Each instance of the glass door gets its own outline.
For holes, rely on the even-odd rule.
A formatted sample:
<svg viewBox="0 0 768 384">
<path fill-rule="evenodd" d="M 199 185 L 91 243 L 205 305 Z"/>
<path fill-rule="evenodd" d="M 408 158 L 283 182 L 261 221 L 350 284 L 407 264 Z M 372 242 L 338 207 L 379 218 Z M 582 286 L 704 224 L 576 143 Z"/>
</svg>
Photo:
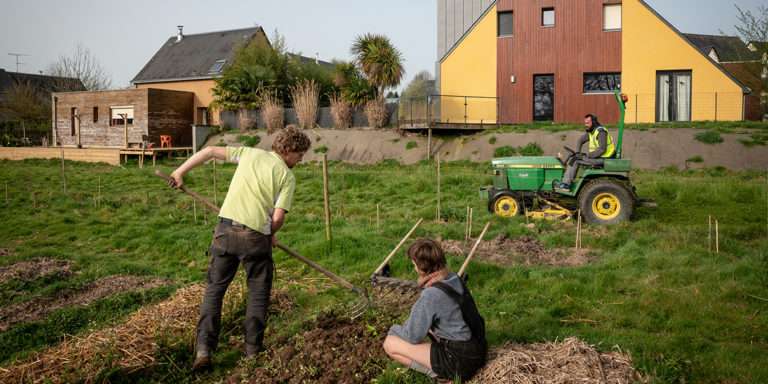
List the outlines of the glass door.
<svg viewBox="0 0 768 384">
<path fill-rule="evenodd" d="M 534 75 L 533 106 L 533 116 L 535 121 L 550 121 L 554 120 L 554 75 Z"/>
<path fill-rule="evenodd" d="M 656 120 L 660 122 L 675 121 L 691 121 L 691 71 L 659 71 L 657 75 L 657 113 Z"/>
</svg>

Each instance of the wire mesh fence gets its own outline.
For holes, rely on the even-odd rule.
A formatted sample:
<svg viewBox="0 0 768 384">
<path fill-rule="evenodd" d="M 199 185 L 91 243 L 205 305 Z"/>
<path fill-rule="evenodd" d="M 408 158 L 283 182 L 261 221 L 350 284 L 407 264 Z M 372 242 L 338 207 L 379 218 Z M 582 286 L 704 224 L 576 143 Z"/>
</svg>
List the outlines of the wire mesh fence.
<svg viewBox="0 0 768 384">
<path fill-rule="evenodd" d="M 417 127 L 430 127 L 442 125 L 496 125 L 500 122 L 498 118 L 499 106 L 499 98 L 493 97 L 449 95 L 431 95 L 425 97 L 401 99 L 399 110 L 399 124 L 400 128 Z"/>
</svg>

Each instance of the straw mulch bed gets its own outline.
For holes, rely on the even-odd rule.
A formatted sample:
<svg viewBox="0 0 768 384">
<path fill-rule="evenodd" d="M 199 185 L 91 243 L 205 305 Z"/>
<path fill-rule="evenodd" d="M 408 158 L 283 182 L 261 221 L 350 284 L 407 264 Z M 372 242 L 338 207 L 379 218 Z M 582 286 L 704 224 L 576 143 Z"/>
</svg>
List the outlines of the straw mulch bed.
<svg viewBox="0 0 768 384">
<path fill-rule="evenodd" d="M 626 384 L 644 381 L 632 366 L 631 357 L 627 354 L 617 351 L 606 353 L 597 352 L 595 348 L 572 336 L 561 342 L 532 344 L 528 345 L 510 343 L 492 352 L 488 363 L 471 382 L 477 384 L 488 383 L 535 384 Z"/>
<path fill-rule="evenodd" d="M 6 368 L 0 368 L 0 383 L 54 383 L 77 382 L 91 383 L 97 381 L 98 374 L 106 370 L 120 370 L 130 373 L 154 364 L 159 339 L 167 340 L 171 346 L 182 343 L 192 345 L 195 326 L 198 318 L 198 310 L 205 288 L 205 284 L 197 284 L 180 289 L 168 300 L 143 308 L 132 315 L 123 323 L 79 337 L 75 336 L 66 338 L 61 344 L 34 355 L 29 359 Z M 237 279 L 230 287 L 225 298 L 223 315 L 224 319 L 233 314 L 245 299 L 245 283 Z"/>
</svg>

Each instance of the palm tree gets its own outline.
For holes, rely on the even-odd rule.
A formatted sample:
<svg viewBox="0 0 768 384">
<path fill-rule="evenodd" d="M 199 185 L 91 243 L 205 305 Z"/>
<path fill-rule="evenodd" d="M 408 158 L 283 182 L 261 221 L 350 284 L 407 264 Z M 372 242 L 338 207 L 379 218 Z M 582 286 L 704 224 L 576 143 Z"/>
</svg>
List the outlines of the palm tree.
<svg viewBox="0 0 768 384">
<path fill-rule="evenodd" d="M 401 52 L 393 46 L 390 40 L 385 35 L 369 34 L 365 34 L 356 38 L 351 48 L 351 52 L 355 57 L 356 64 L 360 67 L 362 71 L 366 76 L 371 84 L 375 86 L 377 90 L 377 95 L 381 96 L 387 87 L 394 87 L 398 85 L 402 79 L 404 75 L 403 61 Z"/>
</svg>

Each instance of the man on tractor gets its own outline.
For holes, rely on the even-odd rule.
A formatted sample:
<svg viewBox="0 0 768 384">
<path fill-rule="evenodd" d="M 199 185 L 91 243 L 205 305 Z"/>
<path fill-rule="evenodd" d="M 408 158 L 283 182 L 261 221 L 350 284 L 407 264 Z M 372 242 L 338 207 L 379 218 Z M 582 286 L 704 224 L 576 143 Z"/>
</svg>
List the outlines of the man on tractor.
<svg viewBox="0 0 768 384">
<path fill-rule="evenodd" d="M 581 165 L 602 167 L 605 159 L 614 157 L 616 150 L 614 143 L 606 128 L 601 125 L 597 117 L 592 114 L 587 114 L 584 119 L 585 130 L 586 132 L 579 140 L 577 146 L 577 153 L 571 157 L 563 178 L 557 189 L 568 191 Z M 589 142 L 588 153 L 585 154 L 581 152 L 583 144 Z"/>
</svg>

